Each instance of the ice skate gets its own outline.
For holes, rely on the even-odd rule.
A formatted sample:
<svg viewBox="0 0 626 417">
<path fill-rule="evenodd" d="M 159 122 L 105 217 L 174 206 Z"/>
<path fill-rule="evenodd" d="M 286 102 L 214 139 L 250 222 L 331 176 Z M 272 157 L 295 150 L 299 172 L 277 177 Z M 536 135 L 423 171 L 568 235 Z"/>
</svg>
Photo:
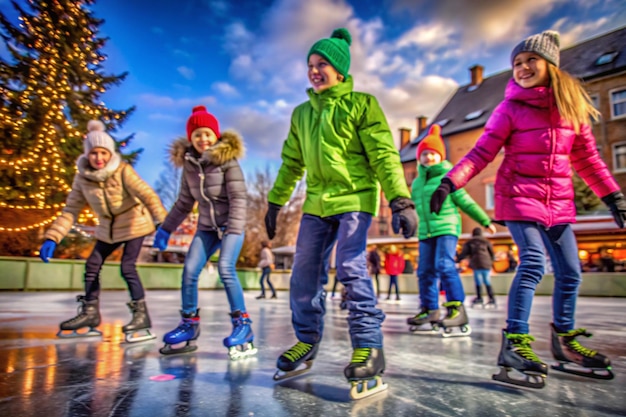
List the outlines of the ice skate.
<svg viewBox="0 0 626 417">
<path fill-rule="evenodd" d="M 231 335 L 223 340 L 223 345 L 229 349 L 228 353 L 231 360 L 235 360 L 255 355 L 257 351 L 253 344 L 254 336 L 250 325 L 252 322 L 249 317 L 248 313 L 237 310 L 230 314 L 233 326 L 233 330 Z"/>
<path fill-rule="evenodd" d="M 500 373 L 492 375 L 492 379 L 498 381 L 514 385 L 538 389 L 545 387 L 545 380 L 548 370 L 547 365 L 541 361 L 537 355 L 533 352 L 529 343 L 535 340 L 531 335 L 525 334 L 510 334 L 503 330 L 502 335 L 502 344 L 498 359 L 498 364 L 501 368 Z M 523 379 L 512 378 L 511 373 L 512 369 L 522 374 Z"/>
<path fill-rule="evenodd" d="M 78 314 L 73 318 L 65 321 L 60 324 L 60 329 L 57 334 L 57 337 L 62 338 L 93 337 L 103 336 L 101 332 L 95 328 L 100 325 L 101 319 L 99 309 L 99 303 L 98 299 L 87 301 L 85 296 L 81 295 L 77 297 L 77 302 L 81 303 L 77 310 Z M 83 328 L 88 328 L 88 330 L 81 332 L 77 331 Z"/>
<path fill-rule="evenodd" d="M 151 322 L 146 305 L 145 300 L 141 299 L 142 300 L 131 301 L 127 304 L 132 314 L 132 318 L 129 323 L 122 327 L 122 330 L 125 334 L 125 339 L 126 343 L 136 343 L 155 339 L 156 335 L 152 334 L 150 330 Z"/>
<path fill-rule="evenodd" d="M 312 366 L 318 350 L 319 344 L 309 344 L 302 342 L 297 342 L 294 346 L 283 353 L 277 360 L 277 367 L 278 369 L 273 378 L 273 379 L 277 381 L 297 376 L 309 371 Z"/>
<path fill-rule="evenodd" d="M 450 337 L 469 336 L 471 333 L 471 329 L 467 315 L 463 304 L 459 301 L 450 301 L 443 304 L 443 306 L 448 310 L 446 316 L 441 320 L 440 325 L 443 328 L 442 337 Z"/>
<path fill-rule="evenodd" d="M 388 385 L 382 381 L 381 375 L 385 369 L 385 363 L 383 350 L 375 348 L 355 348 L 352 357 L 350 364 L 344 370 L 344 374 L 351 384 L 350 396 L 353 400 L 357 400 L 371 396 L 387 389 Z"/>
<path fill-rule="evenodd" d="M 581 345 L 575 338 L 579 336 L 591 337 L 593 335 L 589 333 L 584 328 L 572 330 L 566 333 L 558 333 L 553 323 L 551 326 L 551 350 L 554 357 L 559 363 L 552 365 L 552 369 L 581 376 L 597 379 L 609 380 L 615 378 L 611 368 L 611 362 L 607 357 L 594 350 L 589 349 Z"/>
<path fill-rule="evenodd" d="M 182 319 L 177 328 L 167 333 L 162 337 L 165 344 L 159 351 L 161 354 L 166 355 L 176 354 L 192 352 L 198 349 L 195 343 L 200 334 L 200 325 L 199 308 L 195 314 L 188 314 L 181 312 Z M 181 347 L 172 347 L 175 345 L 179 345 L 185 342 L 185 345 Z"/>
<path fill-rule="evenodd" d="M 484 306 L 485 309 L 493 309 L 497 308 L 497 305 L 493 290 L 491 285 L 486 285 L 486 287 L 488 295 L 489 300 L 488 301 Z"/>
<path fill-rule="evenodd" d="M 422 307 L 418 314 L 413 317 L 407 318 L 407 324 L 409 324 L 409 330 L 416 334 L 439 334 L 440 327 L 439 323 L 440 315 L 439 309 L 432 310 Z"/>
<path fill-rule="evenodd" d="M 471 307 L 474 308 L 486 308 L 486 306 L 483 299 L 480 297 L 476 297 L 472 300 Z"/>
<path fill-rule="evenodd" d="M 495 309 L 497 308 L 497 304 L 495 298 L 490 298 L 484 306 L 484 309 Z"/>
</svg>

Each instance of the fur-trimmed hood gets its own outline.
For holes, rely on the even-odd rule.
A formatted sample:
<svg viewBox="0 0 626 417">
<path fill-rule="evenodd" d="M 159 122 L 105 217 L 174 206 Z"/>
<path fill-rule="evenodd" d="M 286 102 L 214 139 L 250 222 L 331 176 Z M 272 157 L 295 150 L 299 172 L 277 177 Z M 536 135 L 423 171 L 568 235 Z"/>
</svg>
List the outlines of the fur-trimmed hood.
<svg viewBox="0 0 626 417">
<path fill-rule="evenodd" d="M 242 137 L 235 131 L 229 130 L 223 132 L 219 141 L 214 145 L 202 154 L 201 160 L 205 160 L 214 165 L 220 166 L 229 161 L 235 159 L 241 159 L 245 154 L 245 147 Z M 183 167 L 187 155 L 192 158 L 194 153 L 193 145 L 185 138 L 179 138 L 172 143 L 169 148 L 170 160 L 175 167 Z"/>
</svg>

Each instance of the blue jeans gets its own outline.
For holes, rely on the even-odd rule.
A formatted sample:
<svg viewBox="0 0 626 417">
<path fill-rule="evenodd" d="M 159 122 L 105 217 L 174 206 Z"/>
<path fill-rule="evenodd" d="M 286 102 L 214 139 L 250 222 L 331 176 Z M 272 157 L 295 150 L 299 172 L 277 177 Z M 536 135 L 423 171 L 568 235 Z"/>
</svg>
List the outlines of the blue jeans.
<svg viewBox="0 0 626 417">
<path fill-rule="evenodd" d="M 553 323 L 559 332 L 566 332 L 574 328 L 574 319 L 578 289 L 582 279 L 576 239 L 570 224 L 562 224 L 548 228 L 533 222 L 507 222 L 505 222 L 518 248 L 520 261 L 509 294 L 507 328 L 508 333 L 518 333 L 525 334 L 529 333 L 528 321 L 536 287 L 543 277 L 546 259 L 545 248 L 548 252 L 554 271 L 554 287 L 552 303 L 553 313 Z"/>
<path fill-rule="evenodd" d="M 272 268 L 268 266 L 263 268 L 262 269 L 262 274 L 260 278 L 261 295 L 265 295 L 265 291 L 264 282 L 266 281 L 273 295 L 277 294 L 270 280 L 271 269 Z"/>
<path fill-rule="evenodd" d="M 438 280 L 441 278 L 443 290 L 446 292 L 447 301 L 457 301 L 464 302 L 465 296 L 460 277 L 455 264 L 456 249 L 458 238 L 453 235 L 444 235 L 419 241 L 419 263 L 417 271 L 421 307 L 425 307 L 429 310 L 434 310 L 439 308 L 438 303 Z"/>
<path fill-rule="evenodd" d="M 198 230 L 191 243 L 185 261 L 182 278 L 182 312 L 188 314 L 195 313 L 198 307 L 198 283 L 199 275 L 209 259 L 221 247 L 218 263 L 218 272 L 225 289 L 232 313 L 237 310 L 246 311 L 242 288 L 236 272 L 236 262 L 239 256 L 244 240 L 244 234 L 237 235 L 233 234 L 224 234 L 221 241 L 216 231 L 202 231 Z"/>
<path fill-rule="evenodd" d="M 488 269 L 477 269 L 473 271 L 475 283 L 476 286 L 479 287 L 483 284 L 486 286 L 490 286 L 491 285 L 490 280 L 490 270 Z"/>
<path fill-rule="evenodd" d="M 367 234 L 372 218 L 371 214 L 359 212 L 349 212 L 324 218 L 307 214 L 303 214 L 298 235 L 292 273 L 290 280 L 290 302 L 292 313 L 292 323 L 298 340 L 305 343 L 318 343 L 322 340 L 324 326 L 323 319 L 326 311 L 324 286 L 328 283 L 329 260 L 335 242 L 337 242 L 336 257 L 336 277 L 346 289 L 347 295 L 348 320 L 353 348 L 361 347 L 382 348 L 383 341 L 381 325 L 385 317 L 384 313 L 376 307 L 377 299 L 366 266 L 366 242 Z"/>
</svg>

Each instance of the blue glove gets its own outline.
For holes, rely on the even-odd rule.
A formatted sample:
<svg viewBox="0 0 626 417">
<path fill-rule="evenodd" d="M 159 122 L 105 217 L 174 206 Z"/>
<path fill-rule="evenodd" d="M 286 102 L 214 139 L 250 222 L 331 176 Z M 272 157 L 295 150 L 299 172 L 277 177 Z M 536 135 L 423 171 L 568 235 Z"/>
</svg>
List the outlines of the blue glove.
<svg viewBox="0 0 626 417">
<path fill-rule="evenodd" d="M 47 239 L 42 245 L 40 249 L 40 258 L 46 263 L 48 263 L 50 258 L 52 258 L 57 245 L 53 240 Z"/>
<path fill-rule="evenodd" d="M 169 238 L 171 233 L 170 233 L 159 227 L 156 232 L 156 234 L 153 243 L 153 247 L 161 251 L 166 249 L 168 244 Z"/>
</svg>

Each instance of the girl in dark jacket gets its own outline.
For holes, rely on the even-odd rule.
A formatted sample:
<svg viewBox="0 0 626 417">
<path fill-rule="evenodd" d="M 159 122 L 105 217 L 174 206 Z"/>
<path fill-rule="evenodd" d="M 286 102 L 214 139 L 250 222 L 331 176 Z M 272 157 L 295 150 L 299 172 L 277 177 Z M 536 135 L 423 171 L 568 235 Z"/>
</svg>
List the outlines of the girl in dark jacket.
<svg viewBox="0 0 626 417">
<path fill-rule="evenodd" d="M 178 327 L 164 336 L 165 346 L 159 351 L 163 354 L 189 352 L 198 349 L 193 342 L 199 337 L 198 277 L 211 256 L 219 249 L 218 271 L 229 301 L 233 328 L 232 334 L 224 339 L 224 346 L 228 348 L 231 360 L 257 353 L 252 343 L 254 337 L 250 325 L 252 323 L 246 310 L 242 288 L 236 273 L 236 262 L 243 244 L 246 213 L 246 188 L 243 174 L 238 161 L 244 154 L 243 140 L 233 131 L 220 132 L 218 121 L 204 106 L 196 106 L 187 123 L 187 138 L 176 141 L 170 149 L 172 162 L 183 169 L 180 193 L 176 203 L 155 235 L 154 248 L 165 250 L 170 235 L 187 216 L 197 201 L 199 214 L 197 230 L 188 250 L 182 277 L 182 320 Z M 171 346 L 182 343 L 186 345 L 179 348 Z"/>
<path fill-rule="evenodd" d="M 477 296 L 472 302 L 472 307 L 479 306 L 490 307 L 495 308 L 496 303 L 490 280 L 490 274 L 494 259 L 494 251 L 491 242 L 483 236 L 483 230 L 479 227 L 473 228 L 472 238 L 463 245 L 461 252 L 458 256 L 456 261 L 459 262 L 466 258 L 469 258 L 469 266 L 473 271 Z M 482 292 L 482 285 L 485 286 L 489 299 L 486 304 L 483 303 Z"/>
</svg>

